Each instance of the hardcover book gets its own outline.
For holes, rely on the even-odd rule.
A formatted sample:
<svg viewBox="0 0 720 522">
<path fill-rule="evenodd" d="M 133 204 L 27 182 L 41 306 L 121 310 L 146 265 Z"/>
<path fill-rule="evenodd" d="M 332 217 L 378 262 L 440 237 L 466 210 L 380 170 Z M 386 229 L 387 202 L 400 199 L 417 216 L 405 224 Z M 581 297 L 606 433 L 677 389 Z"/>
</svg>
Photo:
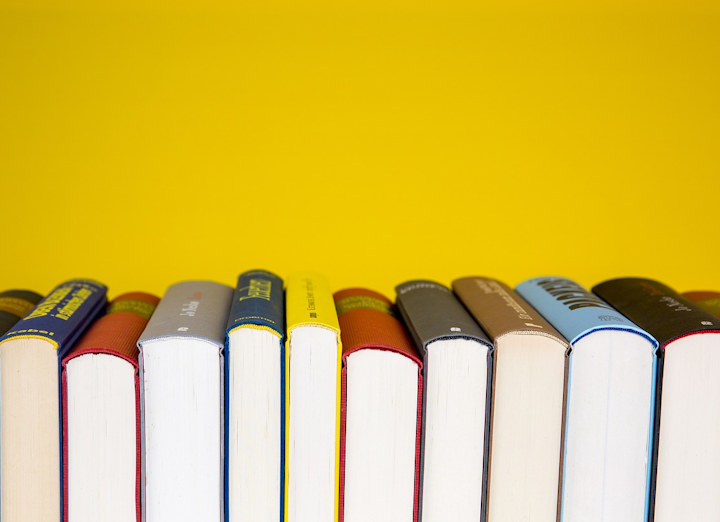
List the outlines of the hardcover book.
<svg viewBox="0 0 720 522">
<path fill-rule="evenodd" d="M 717 434 L 720 423 L 720 403 L 717 399 L 720 394 L 720 320 L 660 282 L 639 278 L 620 278 L 601 283 L 592 288 L 594 292 L 628 318 L 658 340 L 662 354 L 659 376 L 659 425 L 656 432 L 657 456 L 654 513 L 654 522 L 720 520 L 720 471 L 720 439 Z"/>
<path fill-rule="evenodd" d="M 416 280 L 398 285 L 396 304 L 423 361 L 423 389 L 424 393 L 419 512 L 422 522 L 440 522 L 446 520 L 476 522 L 484 519 L 487 461 L 492 343 L 448 287 L 432 281 Z"/>
<path fill-rule="evenodd" d="M 690 301 L 700 306 L 700 307 L 716 316 L 720 316 L 720 292 L 712 291 L 691 291 L 682 293 L 681 295 Z"/>
<path fill-rule="evenodd" d="M 209 281 L 185 281 L 169 286 L 138 342 L 142 401 L 142 507 L 144 522 L 172 522 L 221 521 L 223 517 L 223 428 L 224 424 L 222 362 L 226 327 L 233 291 L 229 286 Z"/>
<path fill-rule="evenodd" d="M 287 328 L 288 335 L 286 353 L 286 399 L 285 518 L 287 522 L 334 522 L 338 516 L 340 401 L 340 383 L 341 341 L 337 315 L 328 283 L 322 276 L 309 272 L 295 274 L 288 278 L 286 292 Z"/>
<path fill-rule="evenodd" d="M 655 389 L 657 360 L 657 341 L 601 299 L 570 279 L 557 277 L 537 277 L 517 285 L 516 290 L 572 344 L 569 360 L 561 521 L 611 522 L 648 520 L 649 500 L 654 422 Z"/>
<path fill-rule="evenodd" d="M 42 298 L 41 295 L 29 290 L 8 290 L 0 293 L 0 336 L 4 334 L 16 323 L 20 320 L 32 310 Z"/>
<path fill-rule="evenodd" d="M 61 519 L 61 422 L 59 361 L 104 308 L 106 301 L 106 286 L 91 280 L 75 279 L 59 285 L 0 339 L 0 519 L 6 522 L 36 522 L 57 521 Z"/>
<path fill-rule="evenodd" d="M 402 324 L 394 315 L 392 303 L 382 295 L 367 289 L 353 288 L 334 293 L 343 343 L 342 391 L 341 417 L 340 498 L 339 514 L 341 522 L 417 522 L 418 510 L 420 446 L 422 399 L 422 362 Z"/>
<path fill-rule="evenodd" d="M 566 373 L 566 355 L 569 348 L 567 341 L 520 296 L 501 282 L 485 277 L 470 277 L 454 280 L 453 290 L 494 343 L 493 394 L 492 398 L 488 482 L 487 519 L 491 522 L 556 522 L 559 512 L 559 496 Z"/>
<path fill-rule="evenodd" d="M 137 340 L 147 324 L 159 300 L 156 296 L 139 292 L 121 294 L 111 302 L 105 315 L 97 320 L 62 361 L 63 411 L 64 501 L 64 520 L 72 522 L 121 522 L 141 519 L 140 502 L 140 412 Z"/>
<path fill-rule="evenodd" d="M 226 416 L 225 443 L 226 475 L 225 504 L 227 522 L 254 522 L 258 520 L 283 520 L 283 474 L 285 398 L 284 389 L 284 358 L 285 318 L 283 281 L 275 274 L 262 270 L 251 270 L 240 275 L 234 294 L 227 327 L 225 361 L 225 394 Z"/>
</svg>

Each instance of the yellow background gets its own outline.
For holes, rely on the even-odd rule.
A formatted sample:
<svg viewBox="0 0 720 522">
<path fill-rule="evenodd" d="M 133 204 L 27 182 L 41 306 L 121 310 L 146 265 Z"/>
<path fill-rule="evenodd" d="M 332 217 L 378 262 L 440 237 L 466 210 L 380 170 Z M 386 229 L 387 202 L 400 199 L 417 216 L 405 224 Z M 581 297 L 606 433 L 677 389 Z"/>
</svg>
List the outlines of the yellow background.
<svg viewBox="0 0 720 522">
<path fill-rule="evenodd" d="M 373 0 L 286 2 L 175 1 L 149 2 L 0 0 L 0 93 L 1 253 L 0 288 L 29 287 L 45 293 L 67 277 L 91 277 L 109 284 L 111 296 L 134 289 L 159 292 L 180 279 L 205 278 L 233 284 L 239 271 L 263 267 L 284 275 L 309 268 L 327 275 L 333 289 L 360 284 L 391 294 L 394 285 L 410 278 L 432 278 L 445 283 L 464 275 L 490 275 L 513 285 L 530 276 L 562 274 L 589 286 L 607 278 L 634 274 L 657 278 L 680 290 L 720 287 L 718 218 L 720 179 L 720 3 L 713 1 L 567 0 L 494 2 Z"/>
</svg>

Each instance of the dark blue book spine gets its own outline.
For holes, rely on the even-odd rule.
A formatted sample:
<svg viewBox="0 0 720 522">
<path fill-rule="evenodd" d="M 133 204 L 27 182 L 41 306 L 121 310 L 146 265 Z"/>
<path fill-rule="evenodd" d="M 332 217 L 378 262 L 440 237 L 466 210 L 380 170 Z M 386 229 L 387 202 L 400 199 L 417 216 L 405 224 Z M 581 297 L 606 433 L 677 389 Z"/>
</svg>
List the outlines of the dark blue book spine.
<svg viewBox="0 0 720 522">
<path fill-rule="evenodd" d="M 58 398 L 62 398 L 61 360 L 88 327 L 104 310 L 107 303 L 106 293 L 108 287 L 95 281 L 86 279 L 74 279 L 59 285 L 32 309 L 33 310 L 0 338 L 0 343 L 14 339 L 31 337 L 45 339 L 54 344 L 58 354 Z M 59 449 L 60 459 L 60 491 L 63 492 L 63 459 L 62 430 L 60 430 Z M 61 521 L 64 515 L 62 494 L 61 493 L 60 504 Z M 62 409 L 60 405 L 58 423 L 62 426 Z"/>
<path fill-rule="evenodd" d="M 270 328 L 279 334 L 281 346 L 281 413 L 281 428 L 280 433 L 281 449 L 279 521 L 283 522 L 284 506 L 284 497 L 285 413 L 285 305 L 282 279 L 269 271 L 261 270 L 252 270 L 240 274 L 233 298 L 227 326 L 227 334 L 238 327 L 249 326 L 258 326 Z M 225 451 L 224 460 L 224 511 L 226 521 L 230 521 L 229 506 L 229 453 L 227 449 L 229 445 L 229 363 L 231 354 L 228 348 L 226 336 L 224 383 L 224 421 L 225 425 L 224 436 Z"/>
<path fill-rule="evenodd" d="M 104 309 L 107 302 L 106 297 L 107 288 L 100 283 L 85 279 L 76 279 L 61 284 L 36 305 L 33 310 L 0 338 L 0 343 L 17 338 L 28 337 L 43 338 L 54 344 L 58 352 L 58 356 L 62 358 L 88 326 Z"/>
<path fill-rule="evenodd" d="M 284 298 L 283 283 L 282 279 L 270 272 L 262 270 L 253 270 L 241 274 L 238 279 L 238 283 L 234 294 L 227 327 L 228 332 L 239 326 L 252 325 L 264 326 L 274 330 L 284 339 L 285 329 Z"/>
</svg>

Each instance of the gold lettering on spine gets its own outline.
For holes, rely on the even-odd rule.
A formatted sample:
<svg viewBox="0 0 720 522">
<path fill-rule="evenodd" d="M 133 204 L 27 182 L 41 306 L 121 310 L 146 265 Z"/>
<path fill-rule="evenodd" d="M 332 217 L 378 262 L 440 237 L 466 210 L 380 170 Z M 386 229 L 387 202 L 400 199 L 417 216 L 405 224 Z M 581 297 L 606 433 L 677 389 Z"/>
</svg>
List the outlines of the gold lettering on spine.
<svg viewBox="0 0 720 522">
<path fill-rule="evenodd" d="M 239 301 L 252 298 L 257 298 L 269 301 L 271 300 L 271 294 L 272 282 L 269 280 L 255 279 L 251 279 L 249 283 L 247 295 L 239 297 Z"/>
</svg>

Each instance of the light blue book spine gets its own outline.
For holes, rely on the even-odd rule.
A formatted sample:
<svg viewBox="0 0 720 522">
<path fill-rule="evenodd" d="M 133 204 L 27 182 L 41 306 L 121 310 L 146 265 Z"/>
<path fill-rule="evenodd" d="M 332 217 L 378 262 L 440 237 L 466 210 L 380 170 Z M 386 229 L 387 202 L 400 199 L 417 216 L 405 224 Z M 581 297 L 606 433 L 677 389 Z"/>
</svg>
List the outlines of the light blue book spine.
<svg viewBox="0 0 720 522">
<path fill-rule="evenodd" d="M 645 509 L 644 521 L 648 520 L 650 509 L 650 495 L 652 468 L 653 442 L 657 380 L 658 342 L 649 334 L 630 321 L 612 307 L 597 296 L 570 279 L 549 276 L 533 278 L 523 282 L 516 287 L 516 291 L 524 298 L 574 346 L 580 339 L 597 331 L 606 330 L 621 330 L 636 333 L 649 341 L 653 348 L 651 407 L 649 418 L 650 426 L 649 430 Z M 572 350 L 571 348 L 568 381 L 568 390 L 570 389 L 572 376 Z M 563 468 L 563 478 L 562 491 L 563 497 L 565 492 L 564 478 L 566 474 Z M 563 519 L 562 502 L 561 507 L 561 521 Z M 567 438 L 567 422 L 564 436 Z"/>
</svg>

